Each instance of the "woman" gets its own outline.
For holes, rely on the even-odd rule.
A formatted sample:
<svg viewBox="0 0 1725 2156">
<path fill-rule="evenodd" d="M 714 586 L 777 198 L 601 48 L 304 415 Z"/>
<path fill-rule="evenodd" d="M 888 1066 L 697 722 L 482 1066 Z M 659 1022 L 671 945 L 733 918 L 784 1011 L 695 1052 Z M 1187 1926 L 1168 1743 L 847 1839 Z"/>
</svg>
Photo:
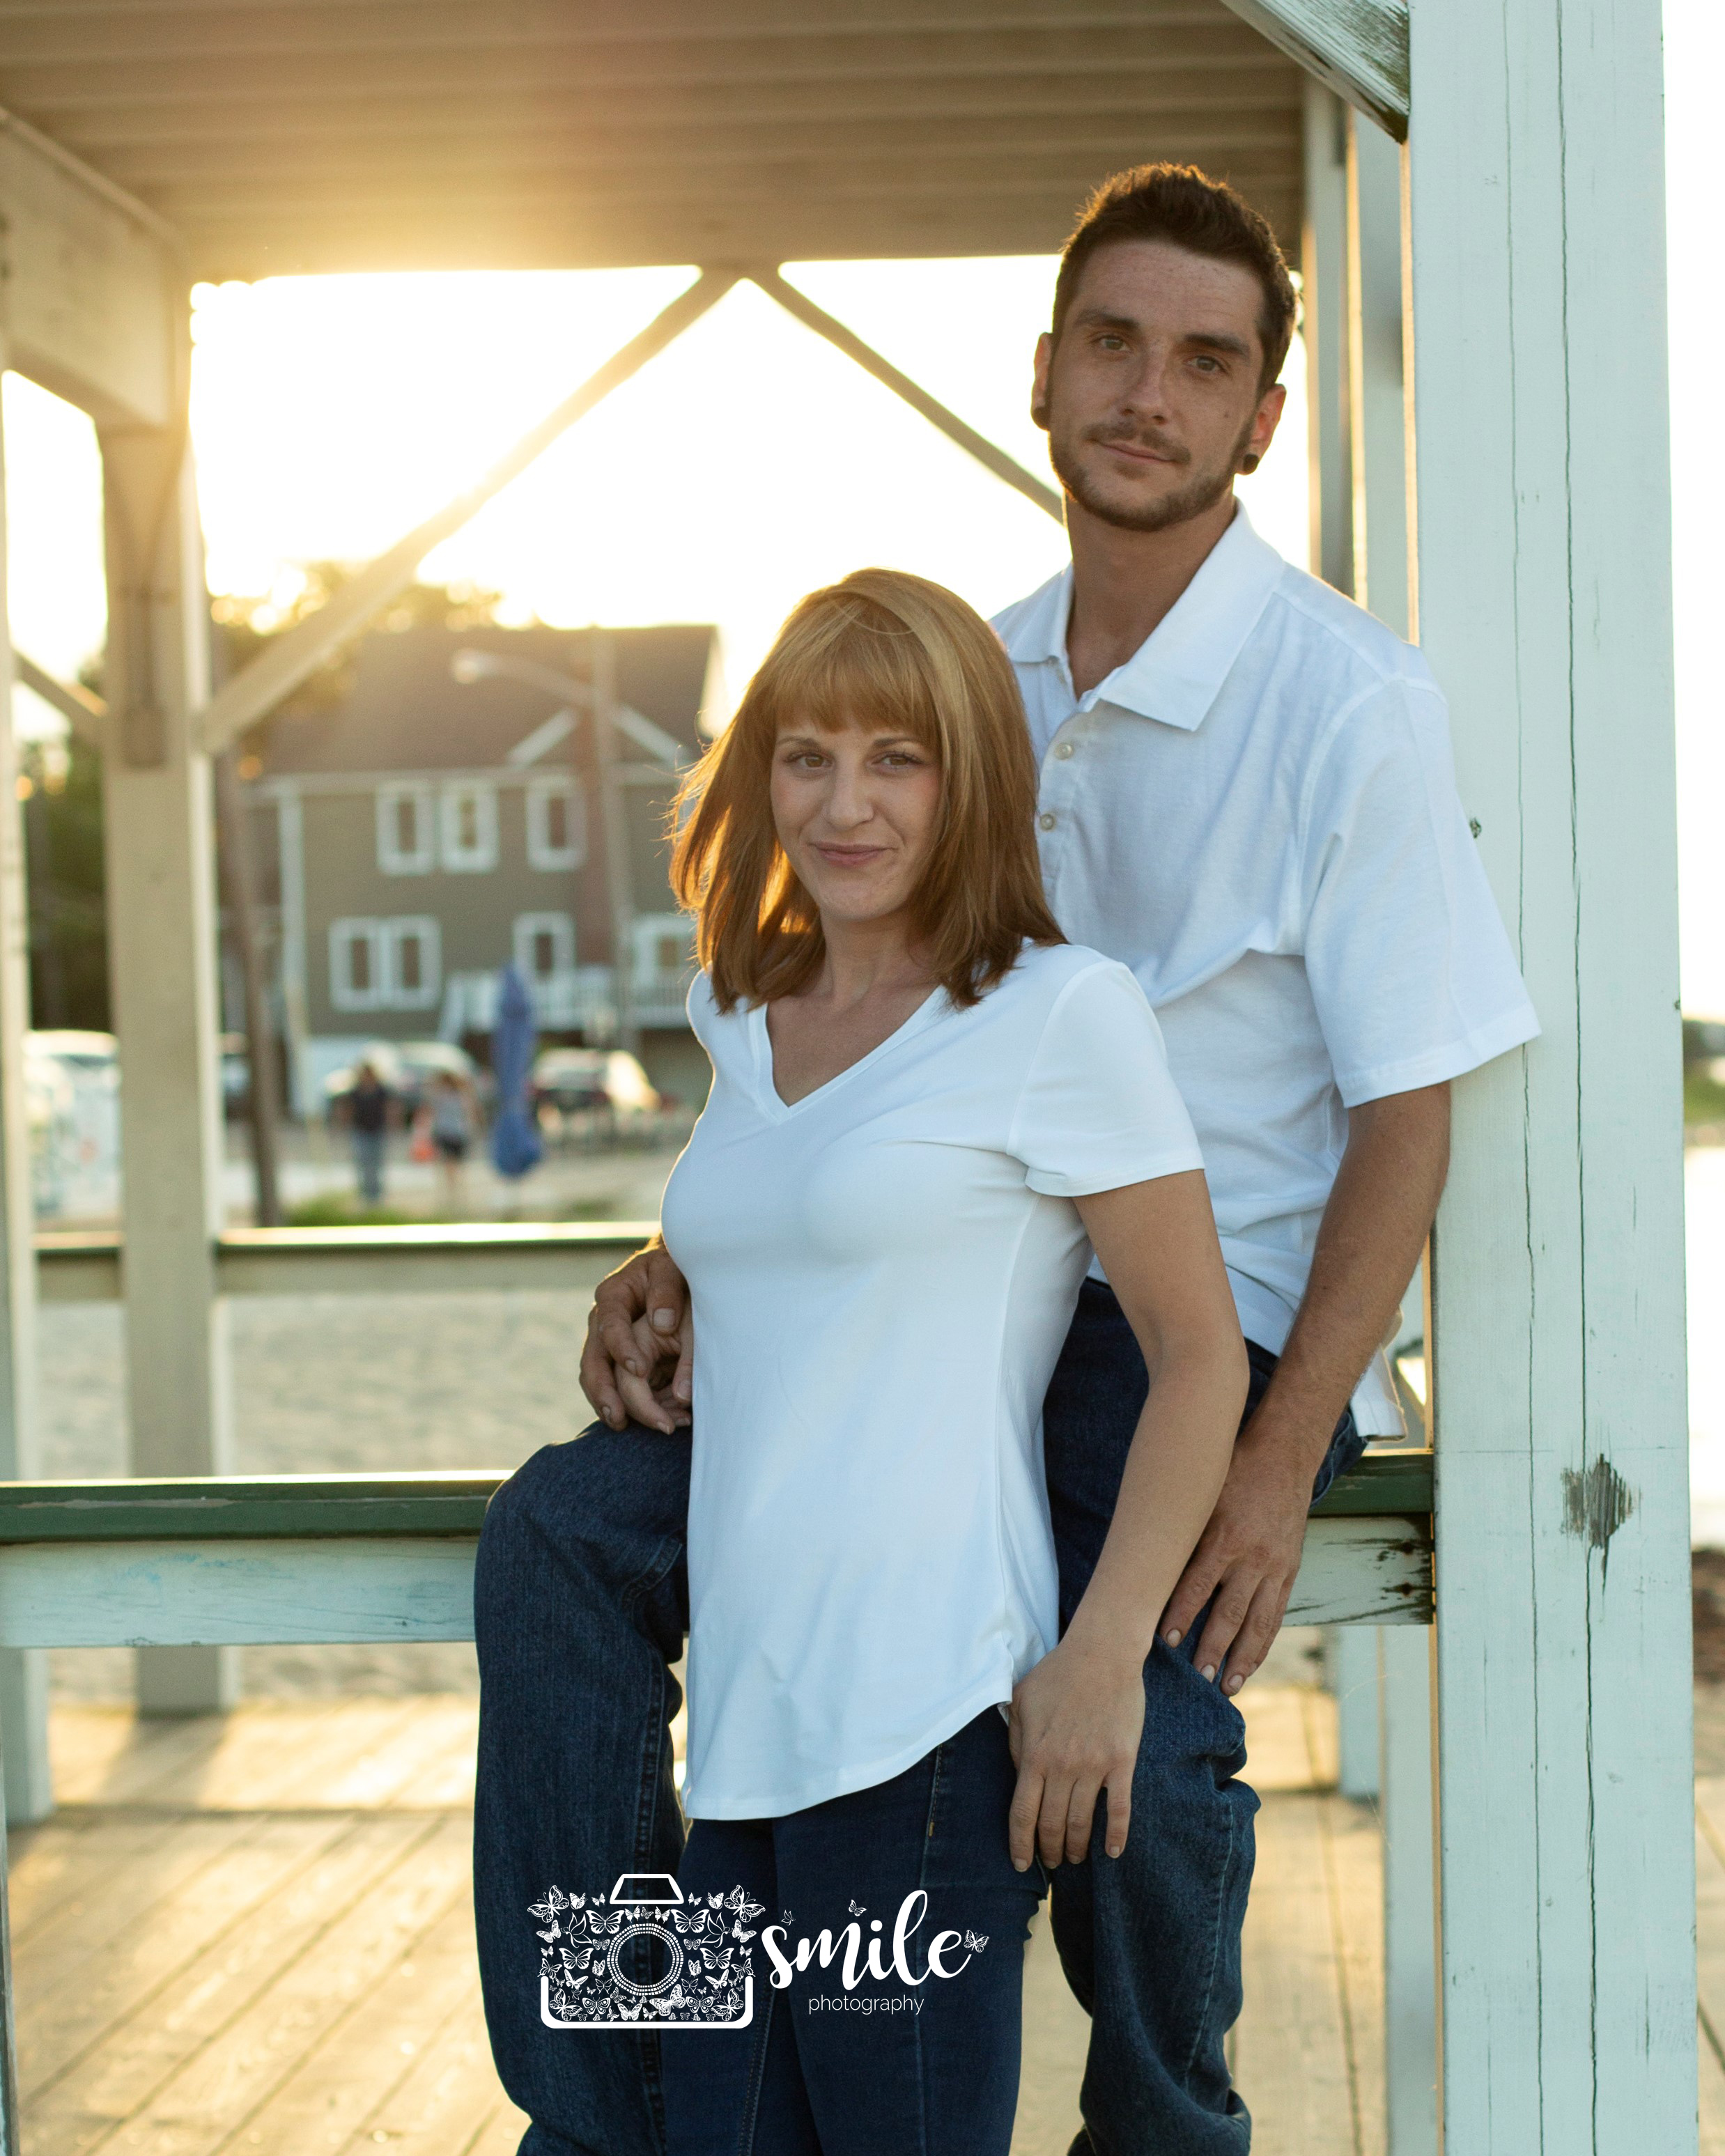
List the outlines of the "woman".
<svg viewBox="0 0 1725 2156">
<path fill-rule="evenodd" d="M 1032 828 L 1035 774 L 1011 668 L 986 624 L 948 592 L 911 576 L 868 570 L 803 601 L 687 788 L 673 877 L 698 920 L 701 962 L 690 1015 L 715 1067 L 712 1096 L 665 1192 L 664 1237 L 690 1284 L 696 1340 L 685 1897 L 738 1909 L 732 1941 L 754 1956 L 753 2020 L 741 2030 L 666 2028 L 662 2044 L 672 2154 L 1006 2156 L 1017 2093 L 1022 1948 L 1048 1865 L 1124 1847 L 1137 1756 L 1154 1624 L 1219 1492 L 1245 1390 L 1246 1366 L 1190 1124 L 1167 1071 L 1156 1020 L 1127 969 L 1063 942 L 1043 899 Z M 1137 1331 L 1153 1378 L 1107 1543 L 1089 1590 L 1060 1642 L 1038 1413 L 1093 1245 Z"/>
</svg>

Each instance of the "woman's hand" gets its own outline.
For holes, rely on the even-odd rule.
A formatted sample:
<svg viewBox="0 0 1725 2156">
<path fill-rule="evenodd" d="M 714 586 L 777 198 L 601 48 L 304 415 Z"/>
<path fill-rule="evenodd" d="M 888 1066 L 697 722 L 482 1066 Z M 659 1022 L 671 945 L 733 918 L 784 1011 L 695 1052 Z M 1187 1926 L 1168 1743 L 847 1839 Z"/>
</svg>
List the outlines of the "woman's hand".
<svg viewBox="0 0 1725 2156">
<path fill-rule="evenodd" d="M 1126 1845 L 1130 1823 L 1132 1779 L 1143 1727 L 1145 1704 L 1142 1662 L 1128 1655 L 1087 1645 L 1070 1635 L 1021 1680 L 1014 1690 L 1009 1719 L 1009 1742 L 1019 1778 L 1009 1815 L 1009 1844 L 1013 1862 L 1022 1871 L 1039 1851 L 1045 1866 L 1082 1861 L 1090 1851 L 1096 1798 L 1106 1790 L 1106 1849 L 1109 1857 L 1119 1857 Z"/>
</svg>

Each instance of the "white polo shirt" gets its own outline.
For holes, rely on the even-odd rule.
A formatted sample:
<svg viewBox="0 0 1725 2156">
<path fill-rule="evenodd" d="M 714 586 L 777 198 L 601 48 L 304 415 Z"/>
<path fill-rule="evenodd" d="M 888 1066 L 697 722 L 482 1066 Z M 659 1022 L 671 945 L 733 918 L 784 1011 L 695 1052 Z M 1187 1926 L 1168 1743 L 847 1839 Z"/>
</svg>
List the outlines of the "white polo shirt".
<svg viewBox="0 0 1725 2156">
<path fill-rule="evenodd" d="M 1538 1029 L 1455 788 L 1445 706 L 1420 654 L 1327 585 L 1290 566 L 1253 531 L 1243 507 L 1175 606 L 1135 654 L 1081 699 L 1075 696 L 1066 653 L 1070 568 L 994 621 L 1015 666 L 1040 767 L 1039 834 L 1047 895 L 1065 934 L 1131 967 L 1155 1010 L 1204 1157 L 1222 1245 L 1246 1337 L 1280 1353 L 1304 1291 L 1319 1224 L 1346 1142 L 1348 1107 L 1456 1076 L 1534 1037 Z M 1383 1356 L 1363 1375 L 1353 1404 L 1362 1431 L 1388 1435 L 1403 1426 Z"/>
</svg>

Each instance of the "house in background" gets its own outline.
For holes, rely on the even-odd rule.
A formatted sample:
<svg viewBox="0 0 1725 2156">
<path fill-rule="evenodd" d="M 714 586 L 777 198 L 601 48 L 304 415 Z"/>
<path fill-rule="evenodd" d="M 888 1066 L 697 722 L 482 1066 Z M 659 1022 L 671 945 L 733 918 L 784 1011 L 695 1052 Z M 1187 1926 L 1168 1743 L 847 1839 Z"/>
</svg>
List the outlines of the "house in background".
<svg viewBox="0 0 1725 2156">
<path fill-rule="evenodd" d="M 706 746 L 699 724 L 714 671 L 716 632 L 701 624 L 608 630 L 616 718 L 607 772 L 587 701 L 597 642 L 592 631 L 418 626 L 368 634 L 357 647 L 336 696 L 279 711 L 241 765 L 265 926 L 272 928 L 279 1009 L 297 1108 L 316 1111 L 323 1079 L 368 1040 L 468 1040 L 490 1032 L 500 970 L 512 959 L 531 986 L 542 1033 L 569 1041 L 635 1046 L 656 1086 L 685 1101 L 704 1098 L 708 1068 L 684 1014 L 693 955 L 691 925 L 670 899 L 665 820 L 680 773 Z M 607 860 L 607 831 L 618 835 L 621 863 Z"/>
</svg>

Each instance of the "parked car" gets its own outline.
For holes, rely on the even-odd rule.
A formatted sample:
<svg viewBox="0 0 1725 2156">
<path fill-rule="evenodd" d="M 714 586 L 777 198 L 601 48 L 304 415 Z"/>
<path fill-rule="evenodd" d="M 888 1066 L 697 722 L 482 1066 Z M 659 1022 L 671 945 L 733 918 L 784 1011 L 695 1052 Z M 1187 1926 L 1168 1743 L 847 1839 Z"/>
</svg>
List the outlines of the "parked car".
<svg viewBox="0 0 1725 2156">
<path fill-rule="evenodd" d="M 564 1047 L 545 1049 L 535 1060 L 531 1080 L 534 1107 L 542 1122 L 554 1121 L 567 1132 L 575 1129 L 605 1135 L 638 1131 L 657 1118 L 664 1104 L 638 1059 L 625 1051 Z"/>
<path fill-rule="evenodd" d="M 487 1101 L 493 1090 L 490 1077 L 461 1047 L 439 1040 L 398 1043 L 371 1042 L 357 1054 L 352 1064 L 331 1073 L 324 1081 L 326 1113 L 333 1116 L 353 1085 L 359 1064 L 368 1061 L 382 1081 L 396 1095 L 404 1116 L 410 1118 L 424 1101 L 434 1077 L 446 1072 L 469 1087 L 480 1100 Z"/>
<path fill-rule="evenodd" d="M 74 1029 L 41 1029 L 26 1033 L 24 1047 L 36 1203 L 39 1212 L 106 1216 L 118 1205 L 120 1073 L 116 1039 L 111 1033 Z"/>
</svg>

